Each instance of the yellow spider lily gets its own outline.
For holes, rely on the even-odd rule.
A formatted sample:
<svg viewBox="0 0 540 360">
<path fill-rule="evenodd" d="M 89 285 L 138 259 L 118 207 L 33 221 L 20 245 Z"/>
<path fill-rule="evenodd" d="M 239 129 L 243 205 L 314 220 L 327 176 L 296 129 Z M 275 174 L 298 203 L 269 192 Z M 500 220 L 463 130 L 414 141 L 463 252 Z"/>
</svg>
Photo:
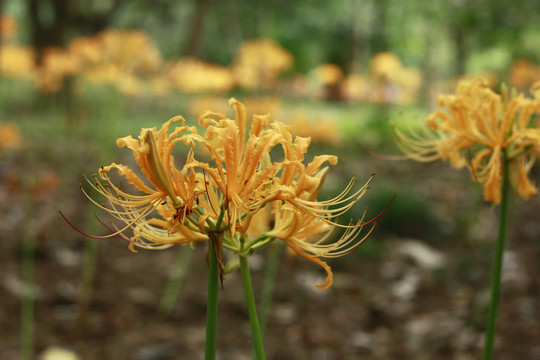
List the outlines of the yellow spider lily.
<svg viewBox="0 0 540 360">
<path fill-rule="evenodd" d="M 297 185 L 298 196 L 295 201 L 285 203 L 274 201 L 274 226 L 272 230 L 265 233 L 267 237 L 284 240 L 292 251 L 324 268 L 327 273 L 325 283 L 315 285 L 322 290 L 330 287 L 333 281 L 333 276 L 330 266 L 320 258 L 334 258 L 342 256 L 352 251 L 366 240 L 373 230 L 376 224 L 362 238 L 357 239 L 360 232 L 367 223 L 363 223 L 363 217 L 354 225 L 344 226 L 333 222 L 332 219 L 336 216 L 331 209 L 334 205 L 341 206 L 351 186 L 347 187 L 338 197 L 325 201 L 317 201 L 317 197 L 325 180 L 329 168 L 325 167 L 316 173 L 310 180 L 311 184 L 302 190 Z M 370 179 L 353 197 L 349 197 L 345 205 L 337 209 L 340 214 L 352 206 L 367 190 Z M 344 234 L 337 240 L 332 240 L 332 231 L 337 227 L 346 227 Z"/>
<path fill-rule="evenodd" d="M 203 143 L 207 148 L 212 156 L 213 164 L 196 161 L 192 161 L 189 166 L 197 167 L 207 172 L 224 196 L 230 235 L 233 236 L 236 231 L 244 232 L 249 224 L 244 221 L 269 202 L 268 197 L 272 190 L 272 184 L 277 173 L 282 168 L 282 164 L 268 161 L 267 155 L 276 145 L 287 142 L 283 123 L 274 122 L 271 127 L 267 128 L 270 120 L 268 115 L 255 115 L 246 141 L 246 107 L 233 98 L 228 102 L 236 111 L 236 120 L 228 119 L 225 115 L 208 111 L 202 113 L 198 121 L 206 130 L 204 136 L 193 136 L 193 138 Z"/>
<path fill-rule="evenodd" d="M 217 217 L 207 199 L 211 198 L 208 189 L 211 185 L 205 183 L 204 174 L 197 174 L 188 168 L 176 169 L 171 151 L 177 142 L 183 142 L 187 145 L 192 145 L 192 141 L 188 134 L 196 133 L 196 128 L 185 126 L 184 118 L 176 117 L 166 122 L 159 131 L 155 129 L 142 129 L 138 141 L 129 136 L 117 140 L 117 146 L 131 149 L 140 170 L 150 184 L 145 183 L 135 172 L 125 165 L 113 163 L 99 169 L 99 179 L 93 175 L 94 180 L 87 179 L 93 189 L 106 198 L 109 203 L 101 205 L 107 212 L 124 223 L 123 227 L 104 237 L 109 237 L 121 234 L 128 229 L 132 230 L 133 236 L 129 239 L 133 245 L 145 248 L 165 248 L 173 245 L 208 240 L 208 236 L 201 230 L 204 226 L 204 221 L 210 216 Z M 108 174 L 113 168 L 141 193 L 136 195 L 121 189 L 112 182 Z M 177 127 L 169 134 L 171 123 L 182 120 L 182 126 Z M 193 213 L 200 208 L 204 209 L 205 217 Z M 185 162 L 189 162 L 193 155 L 191 148 Z M 86 192 L 86 196 L 95 204 L 100 205 Z M 207 196 L 200 196 L 203 192 Z"/>
<path fill-rule="evenodd" d="M 439 97 L 439 104 L 442 108 L 427 116 L 425 129 L 420 133 L 410 131 L 408 135 L 396 129 L 398 144 L 406 156 L 417 161 L 447 160 L 456 168 L 468 167 L 473 179 L 483 186 L 485 200 L 499 203 L 501 198 L 502 167 L 503 161 L 510 161 L 511 183 L 520 195 L 526 200 L 538 192 L 529 178 L 528 174 L 540 149 L 540 129 L 533 122 L 534 114 L 540 114 L 540 94 L 537 90 L 540 84 L 535 85 L 531 92 L 535 94 L 534 98 L 526 98 L 521 94 L 508 96 L 506 89 L 499 95 L 489 88 L 486 81 L 478 79 L 471 82 L 460 82 L 456 95 L 444 95 Z"/>
<path fill-rule="evenodd" d="M 223 247 L 239 256 L 247 256 L 254 250 L 276 239 L 281 239 L 296 253 L 323 267 L 327 273 L 327 280 L 319 288 L 328 288 L 332 282 L 331 268 L 321 259 L 341 256 L 353 250 L 367 238 L 373 229 L 360 239 L 355 240 L 362 228 L 371 222 L 364 222 L 363 217 L 353 224 L 343 225 L 335 220 L 350 209 L 367 191 L 370 179 L 356 191 L 352 190 L 356 181 L 354 177 L 339 195 L 326 201 L 318 201 L 317 197 L 324 182 L 328 168 L 320 169 L 325 163 L 337 164 L 337 157 L 329 155 L 316 156 L 305 166 L 304 161 L 311 138 L 293 136 L 289 127 L 278 121 L 270 122 L 270 115 L 254 115 L 248 133 L 245 107 L 234 98 L 228 102 L 237 111 L 234 121 L 221 114 L 208 111 L 202 113 L 198 121 L 205 130 L 204 134 L 199 134 L 196 128 L 186 126 L 183 117 L 175 117 L 166 122 L 160 129 L 142 129 L 138 139 L 128 136 L 117 140 L 117 146 L 130 148 L 145 180 L 127 166 L 115 163 L 101 168 L 99 174 L 87 179 L 95 191 L 107 199 L 108 205 L 100 205 L 85 191 L 86 196 L 123 224 L 102 238 L 118 235 L 131 242 L 131 246 L 155 249 L 163 249 L 173 245 L 212 240 L 220 263 L 220 274 L 223 270 L 221 255 Z M 255 228 L 250 226 L 255 215 L 269 215 L 265 205 L 271 206 L 275 222 L 272 229 L 259 230 L 259 235 L 247 242 L 248 233 Z M 176 167 L 172 153 L 173 147 L 181 142 L 188 147 L 186 160 L 180 171 Z M 111 180 L 108 173 L 114 169 L 138 191 L 137 195 L 122 189 Z M 195 157 L 201 145 L 209 152 L 212 161 L 205 162 Z M 345 228 L 344 234 L 337 240 L 331 239 L 331 230 L 336 227 Z M 280 161 L 272 161 L 273 154 L 281 149 Z M 133 234 L 127 239 L 123 234 L 129 230 Z M 176 121 L 182 121 L 181 126 L 171 127 Z"/>
</svg>

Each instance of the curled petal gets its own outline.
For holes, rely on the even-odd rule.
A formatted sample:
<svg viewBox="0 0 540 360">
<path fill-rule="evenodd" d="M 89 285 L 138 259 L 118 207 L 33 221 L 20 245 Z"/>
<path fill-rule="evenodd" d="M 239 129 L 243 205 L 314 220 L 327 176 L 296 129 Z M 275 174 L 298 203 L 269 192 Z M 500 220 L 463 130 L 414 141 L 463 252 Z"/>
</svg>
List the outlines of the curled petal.
<svg viewBox="0 0 540 360">
<path fill-rule="evenodd" d="M 299 255 L 310 261 L 311 261 L 320 266 L 326 271 L 327 275 L 324 283 L 320 284 L 316 284 L 316 287 L 320 289 L 328 289 L 332 285 L 333 281 L 333 275 L 332 271 L 330 267 L 327 263 L 312 255 L 305 253 L 295 246 L 289 243 L 289 248 Z"/>
</svg>

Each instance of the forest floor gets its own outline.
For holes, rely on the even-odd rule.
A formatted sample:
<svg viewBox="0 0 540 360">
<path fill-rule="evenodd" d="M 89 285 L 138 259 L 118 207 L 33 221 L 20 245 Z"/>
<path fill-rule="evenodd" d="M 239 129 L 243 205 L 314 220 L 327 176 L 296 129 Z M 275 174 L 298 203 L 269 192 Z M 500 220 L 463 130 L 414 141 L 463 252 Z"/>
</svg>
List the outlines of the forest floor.
<svg viewBox="0 0 540 360">
<path fill-rule="evenodd" d="M 328 291 L 314 288 L 325 277 L 322 269 L 302 258 L 282 252 L 264 343 L 268 359 L 453 359 L 464 360 L 480 358 L 489 296 L 489 277 L 497 225 L 497 208 L 481 202 L 479 187 L 473 184 L 465 172 L 457 172 L 444 165 L 429 169 L 422 165 L 377 165 L 377 178 L 393 177 L 401 183 L 417 184 L 411 190 L 415 197 L 425 197 L 428 209 L 418 215 L 406 213 L 408 194 L 398 191 L 396 199 L 367 243 L 356 252 L 340 259 L 328 260 L 334 271 L 334 284 Z M 159 315 L 157 308 L 177 253 L 176 249 L 130 252 L 125 242 L 119 239 L 99 240 L 93 290 L 86 304 L 81 299 L 81 277 L 85 239 L 66 225 L 57 212 L 60 208 L 76 223 L 84 222 L 87 205 L 76 185 L 44 194 L 26 191 L 9 173 L 22 173 L 17 157 L 4 157 L 1 170 L 5 181 L 0 181 L 0 192 L 2 240 L 0 244 L 0 359 L 20 360 L 21 300 L 24 288 L 21 278 L 21 256 L 24 240 L 30 238 L 34 241 L 35 302 L 34 323 L 35 354 L 41 355 L 55 347 L 67 349 L 82 359 L 148 360 L 167 359 L 203 359 L 205 337 L 206 287 L 206 247 L 203 243 L 196 246 L 173 310 L 168 316 Z M 540 359 L 540 247 L 539 200 L 534 198 L 528 202 L 517 200 L 512 202 L 499 314 L 496 353 L 498 359 Z M 251 359 L 250 329 L 240 277 L 237 272 L 227 276 L 219 295 L 218 358 L 222 360 Z M 250 258 L 256 298 L 260 298 L 266 262 L 266 251 L 260 251 Z M 36 171 L 46 173 L 46 166 L 40 165 Z M 385 196 L 381 203 L 387 203 L 390 198 Z"/>
</svg>

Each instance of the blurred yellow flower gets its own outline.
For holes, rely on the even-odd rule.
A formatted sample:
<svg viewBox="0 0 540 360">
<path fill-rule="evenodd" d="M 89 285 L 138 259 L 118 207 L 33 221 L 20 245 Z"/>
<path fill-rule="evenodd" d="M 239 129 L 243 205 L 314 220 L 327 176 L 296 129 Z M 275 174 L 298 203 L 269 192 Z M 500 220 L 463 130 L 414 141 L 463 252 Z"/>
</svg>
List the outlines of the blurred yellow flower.
<svg viewBox="0 0 540 360">
<path fill-rule="evenodd" d="M 126 95 L 138 95 L 142 93 L 144 88 L 142 83 L 140 79 L 136 76 L 132 74 L 125 74 L 122 76 L 120 76 L 115 79 L 114 83 L 117 89 L 122 93 Z"/>
<path fill-rule="evenodd" d="M 311 70 L 308 75 L 310 88 L 310 95 L 315 98 L 333 101 L 339 100 L 343 100 L 342 83 L 344 76 L 343 70 L 338 65 L 326 63 L 318 66 Z"/>
<path fill-rule="evenodd" d="M 156 74 L 149 79 L 149 86 L 150 92 L 154 95 L 158 96 L 162 96 L 166 95 L 170 93 L 172 89 L 172 85 L 168 77 L 164 74 Z"/>
<path fill-rule="evenodd" d="M 112 63 L 101 63 L 97 65 L 89 67 L 84 69 L 83 75 L 90 83 L 97 84 L 114 84 L 118 78 L 124 76 L 125 72 L 122 71 L 121 67 L 116 64 Z"/>
<path fill-rule="evenodd" d="M 35 73 L 35 54 L 32 48 L 26 47 L 21 47 L 13 45 L 5 45 L 0 47 L 0 74 L 7 77 L 23 79 L 30 79 L 34 77 Z"/>
<path fill-rule="evenodd" d="M 125 71 L 149 72 L 155 70 L 161 65 L 162 61 L 159 51 L 153 44 L 148 35 L 140 31 L 122 31 L 110 29 L 102 32 L 98 35 L 100 40 L 103 45 L 103 58 L 105 62 L 110 62 L 118 65 Z"/>
<path fill-rule="evenodd" d="M 146 89 L 144 78 L 149 78 L 149 89 L 154 93 L 160 95 L 165 94 L 170 88 L 168 81 L 164 82 L 164 76 L 157 78 L 161 71 L 162 60 L 159 52 L 147 34 L 139 31 L 121 31 L 108 29 L 92 37 L 80 37 L 72 40 L 66 51 L 72 59 L 77 61 L 80 68 L 78 72 L 82 75 L 84 79 L 93 84 L 109 84 L 114 86 L 122 93 L 128 95 L 139 95 Z"/>
<path fill-rule="evenodd" d="M 0 123 L 0 150 L 4 150 L 13 149 L 19 148 L 22 144 L 22 137 L 19 130 L 18 126 L 16 124 L 9 122 Z"/>
<path fill-rule="evenodd" d="M 314 143 L 319 144 L 323 144 L 336 145 L 343 139 L 339 131 L 336 120 L 329 117 L 320 116 L 315 118 L 309 116 L 307 112 L 300 110 L 294 112 L 288 117 L 290 126 L 295 129 L 297 129 L 296 134 L 300 136 L 309 136 Z"/>
<path fill-rule="evenodd" d="M 537 65 L 526 59 L 516 59 L 512 64 L 510 69 L 509 80 L 510 85 L 522 90 L 529 88 L 532 84 L 540 80 L 540 66 Z"/>
<path fill-rule="evenodd" d="M 323 64 L 316 67 L 313 71 L 314 77 L 316 78 L 317 82 L 323 85 L 335 85 L 339 83 L 343 79 L 344 75 L 342 69 L 338 65 L 332 64 Z"/>
<path fill-rule="evenodd" d="M 223 114 L 232 111 L 230 106 L 223 100 L 223 97 L 215 95 L 204 95 L 202 96 L 197 96 L 189 105 L 189 111 L 193 116 L 197 117 L 203 112 L 209 109 L 213 109 L 214 112 L 221 113 Z"/>
<path fill-rule="evenodd" d="M 251 96 L 244 99 L 244 103 L 247 109 L 248 117 L 257 114 L 271 114 L 275 118 L 279 118 L 280 111 L 282 110 L 282 101 L 280 97 L 276 96 Z"/>
<path fill-rule="evenodd" d="M 62 86 L 64 77 L 75 75 L 81 71 L 81 63 L 78 57 L 67 51 L 57 48 L 49 48 L 45 49 L 41 63 L 37 70 L 35 81 L 37 87 L 41 92 L 50 93 L 58 91 Z"/>
<path fill-rule="evenodd" d="M 417 98 L 423 82 L 423 76 L 420 70 L 416 68 L 402 68 L 400 72 L 395 73 L 393 78 L 391 80 L 398 86 L 399 90 L 396 96 L 395 103 L 401 105 L 409 105 L 415 102 Z"/>
<path fill-rule="evenodd" d="M 370 63 L 371 73 L 377 77 L 391 78 L 396 72 L 400 71 L 402 67 L 401 62 L 398 57 L 394 54 L 389 52 L 383 52 L 377 54 L 373 56 Z"/>
<path fill-rule="evenodd" d="M 269 89 L 273 87 L 279 74 L 292 66 L 293 60 L 292 56 L 289 52 L 274 41 L 269 39 L 257 39 L 245 41 L 241 46 L 237 54 L 232 66 L 236 81 L 241 87 L 248 89 Z"/>
<path fill-rule="evenodd" d="M 439 105 L 445 108 L 433 112 L 426 120 L 426 129 L 421 133 L 413 132 L 407 135 L 396 129 L 398 144 L 407 157 L 419 161 L 447 160 L 456 168 L 468 167 L 473 179 L 483 186 L 485 200 L 499 203 L 501 198 L 502 166 L 504 161 L 509 161 L 511 183 L 523 198 L 528 199 L 537 192 L 528 175 L 540 150 L 540 130 L 534 116 L 540 113 L 540 83 L 531 90 L 535 98 L 526 98 L 521 94 L 509 94 L 503 89 L 502 96 L 492 91 L 483 79 L 469 82 L 461 82 L 458 86 L 456 95 L 440 95 Z"/>
<path fill-rule="evenodd" d="M 2 15 L 0 18 L 0 37 L 4 39 L 12 37 L 16 34 L 17 27 L 17 23 L 14 17 L 13 17 L 9 15 Z"/>
<path fill-rule="evenodd" d="M 343 81 L 343 91 L 345 98 L 354 101 L 369 101 L 370 95 L 372 90 L 370 82 L 368 77 L 358 74 L 348 74 Z"/>
<path fill-rule="evenodd" d="M 229 69 L 221 66 L 206 63 L 194 58 L 181 58 L 167 64 L 167 73 L 173 85 L 179 90 L 186 93 L 207 92 L 225 92 L 231 89 L 234 84 L 234 79 Z"/>
<path fill-rule="evenodd" d="M 371 101 L 384 104 L 388 103 L 404 105 L 409 105 L 415 101 L 423 81 L 422 73 L 418 69 L 404 67 L 396 55 L 389 52 L 383 52 L 375 55 L 372 59 L 370 65 L 374 83 L 373 85 L 374 89 L 371 96 Z"/>
<path fill-rule="evenodd" d="M 104 44 L 101 42 L 99 37 L 79 37 L 73 39 L 70 43 L 68 47 L 68 51 L 78 57 L 84 65 L 86 67 L 97 64 L 102 61 L 105 55 L 104 52 Z"/>
</svg>

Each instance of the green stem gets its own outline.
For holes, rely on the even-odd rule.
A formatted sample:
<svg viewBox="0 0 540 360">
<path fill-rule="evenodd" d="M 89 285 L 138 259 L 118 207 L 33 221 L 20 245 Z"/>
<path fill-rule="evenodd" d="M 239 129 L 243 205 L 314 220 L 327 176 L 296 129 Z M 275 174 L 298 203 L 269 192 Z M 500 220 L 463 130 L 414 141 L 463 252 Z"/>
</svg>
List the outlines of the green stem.
<svg viewBox="0 0 540 360">
<path fill-rule="evenodd" d="M 208 265 L 208 282 L 207 305 L 206 339 L 205 350 L 205 360 L 211 360 L 215 359 L 216 355 L 217 325 L 218 303 L 218 296 L 219 272 L 215 246 L 214 243 L 218 244 L 223 242 L 223 233 L 213 231 L 209 232 Z M 219 228 L 224 217 L 224 211 L 222 208 L 218 218 L 214 226 L 214 230 Z M 218 251 L 222 251 L 222 249 L 218 249 Z"/>
<path fill-rule="evenodd" d="M 178 253 L 162 297 L 158 306 L 158 312 L 165 316 L 169 315 L 173 310 L 181 285 L 183 281 L 193 253 L 193 249 L 187 245 L 179 246 Z"/>
<path fill-rule="evenodd" d="M 213 242 L 209 240 L 208 261 L 209 266 L 208 283 L 207 306 L 206 339 L 205 350 L 205 360 L 211 360 L 215 359 L 216 353 L 217 327 L 218 299 L 218 282 L 219 284 L 218 268 L 216 258 L 214 251 Z"/>
<path fill-rule="evenodd" d="M 504 249 L 504 245 L 506 236 L 506 231 L 508 207 L 508 199 L 509 177 L 508 163 L 503 155 L 503 179 L 501 191 L 501 198 L 499 220 L 499 228 L 492 272 L 491 287 L 491 294 L 488 317 L 485 335 L 485 343 L 484 347 L 483 360 L 488 360 L 492 359 L 494 344 L 495 332 L 498 307 L 500 296 L 500 288 Z"/>
<path fill-rule="evenodd" d="M 270 311 L 274 290 L 276 277 L 280 254 L 283 247 L 280 242 L 275 242 L 269 246 L 269 250 L 267 256 L 267 263 L 260 306 L 260 319 L 262 336 L 265 333 Z"/>
<path fill-rule="evenodd" d="M 247 257 L 240 256 L 240 264 L 243 283 L 245 293 L 253 339 L 254 347 L 255 352 L 257 360 L 264 360 L 265 358 L 262 338 L 262 334 L 260 328 L 255 302 L 252 286 L 251 278 L 250 273 Z"/>
<path fill-rule="evenodd" d="M 28 198 L 27 214 L 27 218 L 25 222 L 26 226 L 25 232 L 22 241 L 22 268 L 23 290 L 21 308 L 21 360 L 30 360 L 33 358 L 34 338 L 34 295 L 35 291 L 34 272 L 34 237 L 31 228 L 31 221 L 33 209 L 32 202 Z"/>
</svg>

